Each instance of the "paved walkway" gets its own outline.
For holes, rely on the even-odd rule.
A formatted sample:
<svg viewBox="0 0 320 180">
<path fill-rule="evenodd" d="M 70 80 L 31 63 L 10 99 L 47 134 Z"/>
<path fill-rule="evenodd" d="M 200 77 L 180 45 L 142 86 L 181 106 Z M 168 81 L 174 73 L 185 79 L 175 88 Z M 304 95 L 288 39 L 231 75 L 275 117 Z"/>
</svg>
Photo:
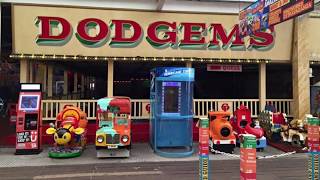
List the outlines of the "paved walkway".
<svg viewBox="0 0 320 180">
<path fill-rule="evenodd" d="M 131 157 L 129 158 L 120 158 L 98 159 L 96 158 L 96 154 L 95 147 L 92 145 L 88 146 L 84 153 L 80 157 L 69 159 L 53 159 L 48 157 L 48 149 L 46 146 L 43 151 L 43 152 L 37 155 L 14 155 L 15 149 L 13 148 L 0 148 L 0 167 L 12 167 L 35 166 L 39 166 L 62 165 L 75 165 L 88 164 L 111 163 L 128 163 L 151 162 L 157 162 L 180 161 L 198 161 L 197 148 L 195 148 L 195 152 L 192 157 L 182 158 L 167 158 L 161 157 L 155 154 L 151 148 L 149 144 L 142 143 L 140 144 L 135 144 L 132 146 Z M 264 156 L 278 154 L 284 153 L 283 152 L 271 147 L 267 147 L 263 152 L 258 152 L 257 155 L 260 156 Z M 222 155 L 214 154 L 210 154 L 210 160 L 225 160 L 238 159 L 235 157 L 230 157 Z M 290 158 L 307 159 L 307 154 L 295 154 L 290 156 Z M 239 148 L 235 148 L 235 154 L 239 154 Z M 194 146 L 197 147 L 197 145 Z"/>
</svg>

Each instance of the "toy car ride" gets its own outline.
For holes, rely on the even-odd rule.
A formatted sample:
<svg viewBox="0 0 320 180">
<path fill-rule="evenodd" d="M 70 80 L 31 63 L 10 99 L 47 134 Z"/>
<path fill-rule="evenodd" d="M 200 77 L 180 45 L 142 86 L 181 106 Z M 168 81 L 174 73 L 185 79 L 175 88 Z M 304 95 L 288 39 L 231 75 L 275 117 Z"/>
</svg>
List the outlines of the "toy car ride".
<svg viewBox="0 0 320 180">
<path fill-rule="evenodd" d="M 266 142 L 266 138 L 264 137 L 264 133 L 263 129 L 259 126 L 259 122 L 257 121 L 252 121 L 251 116 L 251 112 L 246 106 L 242 105 L 234 112 L 234 116 L 231 119 L 231 124 L 234 130 L 234 132 L 237 138 L 238 141 L 241 134 L 250 134 L 256 136 L 257 142 L 257 147 L 256 145 L 257 150 L 259 150 L 263 151 L 267 144 Z"/>
<path fill-rule="evenodd" d="M 210 126 L 209 133 L 209 139 L 210 137 L 209 144 L 210 148 L 212 148 L 216 150 L 225 152 L 229 153 L 233 153 L 235 146 L 236 142 L 236 138 L 234 134 L 233 133 L 233 129 L 229 121 L 230 115 L 230 113 L 221 111 L 215 112 L 212 111 L 208 113 L 209 122 Z"/>
<path fill-rule="evenodd" d="M 97 158 L 114 157 L 130 157 L 131 139 L 131 105 L 130 98 L 126 97 L 113 97 L 111 98 L 107 97 L 98 100 L 97 105 L 97 119 L 96 124 L 97 128 L 96 135 L 96 142 L 95 142 L 97 153 Z"/>
</svg>

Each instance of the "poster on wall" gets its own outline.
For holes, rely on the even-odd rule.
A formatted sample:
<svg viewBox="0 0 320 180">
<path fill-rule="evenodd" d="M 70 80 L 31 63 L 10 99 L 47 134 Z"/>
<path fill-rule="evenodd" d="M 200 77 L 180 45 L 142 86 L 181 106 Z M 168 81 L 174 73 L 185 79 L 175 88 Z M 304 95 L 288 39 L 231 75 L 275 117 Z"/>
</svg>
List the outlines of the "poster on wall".
<svg viewBox="0 0 320 180">
<path fill-rule="evenodd" d="M 248 6 L 239 12 L 239 19 L 240 35 L 243 37 L 248 35 L 252 35 L 254 32 L 261 31 L 271 28 L 275 25 L 311 11 L 314 9 L 314 0 L 259 0 Z"/>
<path fill-rule="evenodd" d="M 320 86 L 311 86 L 310 100 L 311 106 L 310 111 L 312 112 L 309 112 L 315 116 L 318 116 L 320 113 Z"/>
</svg>

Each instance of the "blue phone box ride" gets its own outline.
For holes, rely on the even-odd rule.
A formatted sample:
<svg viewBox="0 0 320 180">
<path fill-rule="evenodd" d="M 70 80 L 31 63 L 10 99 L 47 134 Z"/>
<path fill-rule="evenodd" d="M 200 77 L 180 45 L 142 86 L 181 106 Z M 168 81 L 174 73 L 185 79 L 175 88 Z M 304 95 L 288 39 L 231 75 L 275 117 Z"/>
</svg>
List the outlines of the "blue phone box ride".
<svg viewBox="0 0 320 180">
<path fill-rule="evenodd" d="M 151 71 L 151 83 L 150 90 L 151 110 L 150 133 L 150 143 L 155 153 L 165 157 L 184 157 L 192 155 L 193 151 L 193 131 L 193 92 L 194 72 L 194 68 L 176 67 L 159 67 L 161 68 L 156 68 Z"/>
</svg>

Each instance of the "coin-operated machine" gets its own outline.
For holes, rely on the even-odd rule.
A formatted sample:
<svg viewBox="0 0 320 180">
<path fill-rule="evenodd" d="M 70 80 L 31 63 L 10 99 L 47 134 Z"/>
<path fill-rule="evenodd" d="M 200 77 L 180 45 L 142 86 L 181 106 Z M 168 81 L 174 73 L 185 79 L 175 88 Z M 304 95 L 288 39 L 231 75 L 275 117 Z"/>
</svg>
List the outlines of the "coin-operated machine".
<svg viewBox="0 0 320 180">
<path fill-rule="evenodd" d="M 162 67 L 160 68 L 156 68 L 151 71 L 151 84 L 150 88 L 151 110 L 150 133 L 150 143 L 155 153 L 165 157 L 183 157 L 192 155 L 193 151 L 193 138 L 192 134 L 193 126 L 193 107 L 192 109 L 193 96 L 194 68 L 176 67 Z"/>
<path fill-rule="evenodd" d="M 95 144 L 98 158 L 119 157 L 130 157 L 131 145 L 131 101 L 129 97 L 105 97 L 97 101 L 97 118 L 96 125 L 97 129 L 96 134 L 96 140 Z"/>
<path fill-rule="evenodd" d="M 20 84 L 20 91 L 17 110 L 16 131 L 16 150 L 15 154 L 37 154 L 42 151 L 41 142 L 41 124 L 42 120 L 41 111 L 41 84 Z"/>
</svg>

